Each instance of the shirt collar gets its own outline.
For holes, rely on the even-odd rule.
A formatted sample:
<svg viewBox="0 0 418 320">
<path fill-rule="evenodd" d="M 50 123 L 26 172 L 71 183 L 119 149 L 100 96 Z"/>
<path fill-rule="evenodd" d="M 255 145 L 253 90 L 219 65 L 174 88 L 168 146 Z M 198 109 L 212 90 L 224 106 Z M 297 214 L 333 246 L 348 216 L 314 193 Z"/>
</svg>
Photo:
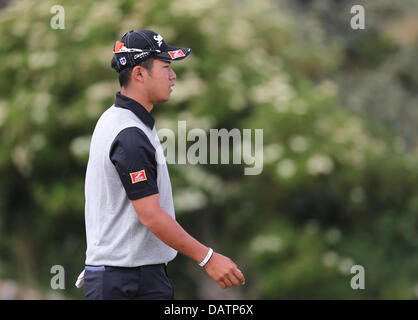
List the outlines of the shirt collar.
<svg viewBox="0 0 418 320">
<path fill-rule="evenodd" d="M 119 92 L 116 92 L 115 106 L 127 109 L 134 113 L 137 117 L 151 129 L 153 129 L 153 128 L 155 121 L 151 114 L 138 102 L 128 97 L 123 95 Z"/>
</svg>

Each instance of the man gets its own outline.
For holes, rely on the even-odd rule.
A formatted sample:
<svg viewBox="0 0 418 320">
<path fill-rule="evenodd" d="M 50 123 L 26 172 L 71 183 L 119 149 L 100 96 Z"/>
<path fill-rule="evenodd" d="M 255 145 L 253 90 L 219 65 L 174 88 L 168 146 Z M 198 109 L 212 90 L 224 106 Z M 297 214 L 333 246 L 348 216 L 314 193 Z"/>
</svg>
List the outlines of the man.
<svg viewBox="0 0 418 320">
<path fill-rule="evenodd" d="M 175 258 L 178 251 L 194 260 L 206 269 L 208 274 L 223 288 L 237 286 L 245 282 L 243 274 L 230 259 L 205 246 L 188 234 L 176 221 L 169 175 L 155 127 L 153 118 L 150 113 L 154 105 L 167 101 L 170 96 L 176 75 L 171 68 L 170 62 L 184 59 L 190 54 L 191 49 L 168 46 L 160 35 L 150 30 L 129 31 L 114 45 L 114 55 L 111 65 L 118 72 L 121 89 L 116 95 L 115 103 L 102 114 L 94 130 L 91 143 L 85 183 L 85 219 L 87 240 L 86 265 L 84 275 L 85 297 L 89 299 L 173 299 L 174 293 L 173 286 L 167 275 L 166 268 L 167 263 Z"/>
</svg>

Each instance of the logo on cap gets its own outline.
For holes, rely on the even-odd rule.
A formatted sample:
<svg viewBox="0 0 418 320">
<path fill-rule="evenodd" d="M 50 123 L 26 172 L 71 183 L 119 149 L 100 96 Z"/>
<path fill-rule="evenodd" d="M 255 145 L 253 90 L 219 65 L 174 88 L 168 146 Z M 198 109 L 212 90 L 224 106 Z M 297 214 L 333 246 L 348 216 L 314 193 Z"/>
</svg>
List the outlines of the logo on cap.
<svg viewBox="0 0 418 320">
<path fill-rule="evenodd" d="M 163 39 L 163 37 L 162 36 L 158 34 L 159 35 L 157 35 L 153 37 L 155 41 L 157 41 L 159 47 L 161 46 Z"/>
<path fill-rule="evenodd" d="M 147 52 L 141 52 L 143 53 L 136 54 L 134 55 L 134 59 L 141 58 L 142 58 L 149 55 L 151 53 Z"/>
<path fill-rule="evenodd" d="M 146 181 L 147 179 L 145 172 L 145 170 L 141 170 L 136 172 L 130 173 L 130 177 L 131 177 L 132 184 L 143 181 Z"/>
<path fill-rule="evenodd" d="M 169 51 L 168 53 L 172 59 L 176 59 L 182 57 L 186 56 L 185 55 L 181 49 L 180 49 L 173 51 Z"/>
<path fill-rule="evenodd" d="M 115 53 L 119 52 L 122 48 L 123 46 L 124 48 L 124 43 L 120 42 L 121 41 L 116 41 L 115 45 L 114 50 Z"/>
<path fill-rule="evenodd" d="M 121 65 L 125 65 L 127 62 L 126 58 L 125 57 L 121 57 L 119 60 L 119 61 Z"/>
</svg>

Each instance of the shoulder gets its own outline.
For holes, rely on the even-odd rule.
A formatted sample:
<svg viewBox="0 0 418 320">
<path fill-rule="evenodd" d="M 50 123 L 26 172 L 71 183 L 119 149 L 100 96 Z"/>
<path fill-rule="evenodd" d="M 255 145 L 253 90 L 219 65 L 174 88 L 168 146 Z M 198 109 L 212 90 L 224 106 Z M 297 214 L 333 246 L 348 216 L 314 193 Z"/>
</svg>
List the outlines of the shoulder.
<svg viewBox="0 0 418 320">
<path fill-rule="evenodd" d="M 136 146 L 145 144 L 148 145 L 148 144 L 152 146 L 152 145 L 148 137 L 144 131 L 140 128 L 136 126 L 128 126 L 130 127 L 123 128 L 116 136 L 113 143 L 118 142 L 120 142 L 127 146 Z"/>
<path fill-rule="evenodd" d="M 141 128 L 134 126 L 122 129 L 116 136 L 113 141 L 110 148 L 109 155 L 112 160 L 119 158 L 133 158 L 144 157 L 154 159 L 156 150 L 150 141 L 148 137 Z"/>
</svg>

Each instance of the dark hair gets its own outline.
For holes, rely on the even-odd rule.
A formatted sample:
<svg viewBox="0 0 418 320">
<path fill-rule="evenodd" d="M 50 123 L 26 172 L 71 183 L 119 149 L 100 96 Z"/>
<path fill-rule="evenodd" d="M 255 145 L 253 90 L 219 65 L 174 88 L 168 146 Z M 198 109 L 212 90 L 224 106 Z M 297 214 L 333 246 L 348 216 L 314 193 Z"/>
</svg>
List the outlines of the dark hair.
<svg viewBox="0 0 418 320">
<path fill-rule="evenodd" d="M 119 82 L 121 87 L 125 87 L 129 84 L 130 78 L 131 73 L 134 67 L 130 67 L 120 71 L 118 76 Z M 155 58 L 151 57 L 150 57 L 136 64 L 135 66 L 141 66 L 145 68 L 150 74 Z M 116 70 L 117 70 L 117 65 L 116 56 L 113 56 L 112 60 L 111 61 L 111 67 Z"/>
</svg>

